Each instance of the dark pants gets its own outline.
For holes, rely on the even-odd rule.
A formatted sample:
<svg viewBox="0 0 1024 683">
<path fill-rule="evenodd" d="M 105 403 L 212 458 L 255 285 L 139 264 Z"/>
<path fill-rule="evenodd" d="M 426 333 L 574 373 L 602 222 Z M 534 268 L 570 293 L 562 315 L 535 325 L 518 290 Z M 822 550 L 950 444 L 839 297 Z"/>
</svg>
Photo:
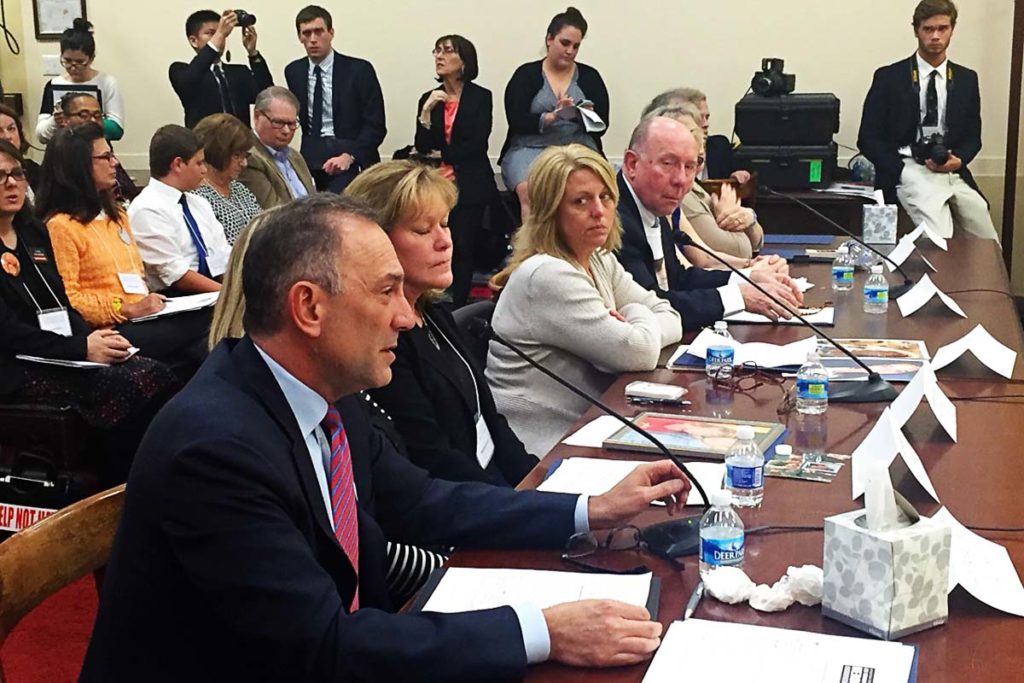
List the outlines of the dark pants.
<svg viewBox="0 0 1024 683">
<path fill-rule="evenodd" d="M 302 139 L 301 152 L 309 168 L 317 190 L 321 192 L 328 192 L 341 193 L 352 181 L 358 174 L 359 169 L 355 162 L 349 170 L 336 175 L 330 175 L 321 170 L 326 160 L 351 150 L 351 145 L 346 141 L 331 137 L 311 137 Z"/>
<path fill-rule="evenodd" d="M 180 378 L 187 381 L 203 362 L 208 354 L 207 340 L 213 308 L 197 310 L 140 322 L 130 322 L 118 324 L 114 327 L 134 346 L 140 349 L 141 355 L 161 361 L 172 367 Z"/>
<path fill-rule="evenodd" d="M 464 205 L 459 203 L 449 213 L 449 226 L 453 243 L 452 269 L 453 275 L 453 283 L 450 289 L 454 308 L 466 304 L 471 289 L 475 261 L 474 256 L 476 237 L 483 228 L 485 206 L 481 204 Z"/>
</svg>

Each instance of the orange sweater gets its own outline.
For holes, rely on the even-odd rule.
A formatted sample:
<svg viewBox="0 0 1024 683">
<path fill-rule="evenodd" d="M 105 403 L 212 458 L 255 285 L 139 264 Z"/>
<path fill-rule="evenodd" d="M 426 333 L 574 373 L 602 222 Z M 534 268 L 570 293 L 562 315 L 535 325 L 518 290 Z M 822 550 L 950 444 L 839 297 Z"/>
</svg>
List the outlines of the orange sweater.
<svg viewBox="0 0 1024 683">
<path fill-rule="evenodd" d="M 93 327 L 107 327 L 126 321 L 126 317 L 114 311 L 114 299 L 132 303 L 145 297 L 140 294 L 125 294 L 118 277 L 119 272 L 137 273 L 141 278 L 144 273 L 142 260 L 129 226 L 127 217 L 122 211 L 117 222 L 102 214 L 89 223 L 84 225 L 67 214 L 57 214 L 46 221 L 58 270 L 63 280 L 70 304 Z M 120 236 L 118 223 L 123 226 L 132 243 L 125 245 Z"/>
</svg>

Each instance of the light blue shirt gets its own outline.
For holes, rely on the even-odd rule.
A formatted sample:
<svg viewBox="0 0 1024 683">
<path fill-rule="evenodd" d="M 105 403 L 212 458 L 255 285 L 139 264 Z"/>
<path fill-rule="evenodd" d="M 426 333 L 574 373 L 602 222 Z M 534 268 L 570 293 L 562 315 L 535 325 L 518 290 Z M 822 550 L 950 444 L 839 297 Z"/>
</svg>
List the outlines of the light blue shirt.
<svg viewBox="0 0 1024 683">
<path fill-rule="evenodd" d="M 300 198 L 308 196 L 308 191 L 299 178 L 289 158 L 289 148 L 285 148 L 281 150 L 276 150 L 270 146 L 264 145 L 264 146 L 274 161 L 285 180 L 292 198 Z"/>
<path fill-rule="evenodd" d="M 328 404 L 322 397 L 295 377 L 256 345 L 257 351 L 264 360 L 281 389 L 290 408 L 295 416 L 300 432 L 303 436 L 324 501 L 325 513 L 333 529 L 333 522 L 326 473 L 329 468 L 329 450 L 326 439 L 320 425 L 328 410 Z M 532 664 L 546 661 L 550 654 L 550 635 L 541 609 L 531 604 L 511 605 L 519 620 L 528 661 Z M 589 532 L 588 505 L 588 496 L 582 495 L 578 499 L 574 514 L 576 532 Z"/>
<path fill-rule="evenodd" d="M 318 64 L 322 72 L 323 104 L 323 115 L 321 131 L 321 137 L 335 137 L 333 121 L 333 74 L 334 52 L 333 50 Z M 316 77 L 315 72 L 316 65 L 312 60 L 308 59 L 308 110 L 310 116 L 312 117 Z"/>
</svg>

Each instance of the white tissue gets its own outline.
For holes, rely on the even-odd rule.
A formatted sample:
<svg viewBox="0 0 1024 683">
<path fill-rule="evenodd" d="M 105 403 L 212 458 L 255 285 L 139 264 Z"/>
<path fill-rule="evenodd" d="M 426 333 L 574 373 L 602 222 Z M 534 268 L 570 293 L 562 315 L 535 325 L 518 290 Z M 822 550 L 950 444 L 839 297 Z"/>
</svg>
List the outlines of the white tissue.
<svg viewBox="0 0 1024 683">
<path fill-rule="evenodd" d="M 755 585 L 742 569 L 734 567 L 721 567 L 709 573 L 703 580 L 707 592 L 717 599 L 728 604 L 738 604 L 748 600 Z"/>
<path fill-rule="evenodd" d="M 765 612 L 775 612 L 785 610 L 796 601 L 806 606 L 811 606 L 820 604 L 823 590 L 823 573 L 821 568 L 813 565 L 805 565 L 801 567 L 789 567 L 786 574 L 772 586 L 765 584 L 755 585 L 741 568 L 726 567 L 715 570 L 703 579 L 706 591 L 713 597 L 728 604 L 736 604 L 748 601 L 752 608 Z"/>
<path fill-rule="evenodd" d="M 823 591 L 823 569 L 814 565 L 804 565 L 800 567 L 789 567 L 786 576 L 781 580 L 787 582 L 789 591 L 796 601 L 806 606 L 813 606 L 821 603 Z"/>
<path fill-rule="evenodd" d="M 769 612 L 777 612 L 787 609 L 794 601 L 785 584 L 784 579 L 780 579 L 772 586 L 761 584 L 756 586 L 749 600 L 750 606 L 758 611 Z"/>
<path fill-rule="evenodd" d="M 874 532 L 899 527 L 899 515 L 888 467 L 879 462 L 867 463 L 867 472 L 865 486 L 865 503 L 867 527 Z"/>
</svg>

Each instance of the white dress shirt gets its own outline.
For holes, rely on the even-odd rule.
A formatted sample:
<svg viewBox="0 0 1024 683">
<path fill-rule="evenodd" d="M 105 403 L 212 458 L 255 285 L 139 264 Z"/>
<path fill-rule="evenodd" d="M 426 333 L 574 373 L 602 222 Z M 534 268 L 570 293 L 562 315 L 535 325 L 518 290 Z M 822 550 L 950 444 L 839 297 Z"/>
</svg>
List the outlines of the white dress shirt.
<svg viewBox="0 0 1024 683">
<path fill-rule="evenodd" d="M 334 54 L 333 50 L 319 63 L 322 73 L 323 103 L 323 115 L 321 133 L 321 137 L 335 137 L 333 122 L 333 72 Z M 316 78 L 315 73 L 316 64 L 308 58 L 308 80 L 307 91 L 309 116 L 312 116 Z"/>
<path fill-rule="evenodd" d="M 935 68 L 921 57 L 919 52 L 915 56 L 917 64 L 919 92 L 919 122 L 923 121 L 927 110 L 926 102 L 928 85 L 932 72 L 936 73 L 935 80 L 937 97 L 938 121 L 937 127 L 922 128 L 925 137 L 937 132 L 946 135 L 947 79 L 948 58 Z M 909 145 L 899 149 L 899 154 L 908 157 L 912 155 Z"/>
<path fill-rule="evenodd" d="M 158 180 L 153 177 L 128 208 L 129 221 L 144 263 L 147 283 L 153 292 L 168 288 L 183 277 L 190 270 L 197 271 L 199 262 L 198 254 L 185 221 L 180 200 L 182 192 Z M 201 197 L 189 194 L 187 198 L 189 209 L 198 226 L 207 250 L 207 263 L 212 277 L 220 276 L 225 272 L 230 250 L 223 227 L 217 219 L 209 202 Z"/>
</svg>

